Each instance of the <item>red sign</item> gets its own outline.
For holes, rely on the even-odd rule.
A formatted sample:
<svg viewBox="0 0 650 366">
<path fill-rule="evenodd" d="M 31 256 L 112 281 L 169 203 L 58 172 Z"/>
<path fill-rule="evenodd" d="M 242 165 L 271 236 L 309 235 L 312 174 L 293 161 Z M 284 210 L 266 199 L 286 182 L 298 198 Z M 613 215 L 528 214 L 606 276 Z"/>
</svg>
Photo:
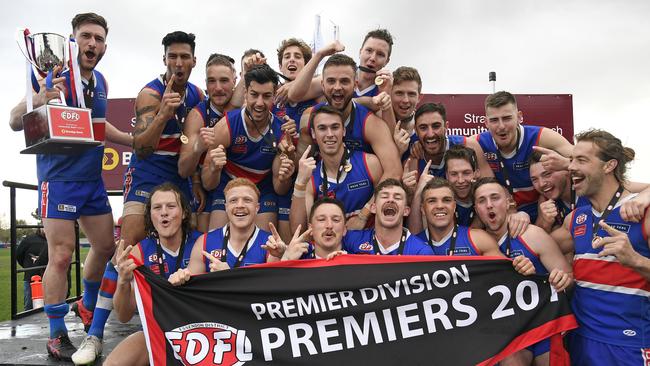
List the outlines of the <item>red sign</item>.
<svg viewBox="0 0 650 366">
<path fill-rule="evenodd" d="M 522 94 L 516 96 L 519 109 L 523 112 L 524 124 L 538 125 L 550 128 L 561 134 L 570 141 L 574 140 L 572 95 L 564 94 L 560 95 Z M 422 102 L 432 102 L 443 103 L 446 108 L 449 125 L 448 134 L 470 136 L 485 131 L 484 122 L 484 101 L 488 94 L 423 94 Z M 123 176 L 132 154 L 132 148 L 114 144 L 107 141 L 104 155 L 103 174 L 106 190 L 123 190 Z M 122 131 L 132 132 L 135 124 L 134 109 L 135 99 L 109 99 L 108 104 L 107 120 Z"/>
<path fill-rule="evenodd" d="M 571 142 L 573 141 L 573 116 L 572 95 L 564 94 L 560 95 L 522 94 L 516 96 L 518 108 L 523 114 L 523 124 L 535 125 L 549 128 L 561 134 Z M 484 125 L 485 115 L 484 102 L 488 94 L 423 94 L 422 103 L 429 102 L 441 103 L 446 107 L 447 119 L 449 123 L 448 134 L 470 136 L 487 130 Z"/>
<path fill-rule="evenodd" d="M 90 113 L 90 110 L 83 109 L 64 106 L 49 105 L 48 108 L 50 119 L 50 126 L 51 138 L 82 139 L 93 140 L 93 132 Z"/>
</svg>

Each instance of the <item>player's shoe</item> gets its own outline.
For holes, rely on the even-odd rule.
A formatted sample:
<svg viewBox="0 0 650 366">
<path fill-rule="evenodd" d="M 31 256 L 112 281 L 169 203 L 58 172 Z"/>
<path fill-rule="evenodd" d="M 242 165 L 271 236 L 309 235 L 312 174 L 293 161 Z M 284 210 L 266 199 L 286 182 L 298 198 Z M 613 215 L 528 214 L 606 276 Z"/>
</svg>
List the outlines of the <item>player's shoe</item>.
<svg viewBox="0 0 650 366">
<path fill-rule="evenodd" d="M 87 309 L 83 304 L 82 298 L 72 303 L 71 309 L 76 315 L 76 316 L 80 318 L 84 327 L 85 332 L 87 333 L 91 325 L 93 316 L 93 312 Z"/>
<path fill-rule="evenodd" d="M 102 339 L 95 336 L 87 336 L 82 342 L 78 349 L 72 356 L 72 360 L 75 365 L 89 365 L 94 363 L 97 358 L 101 355 L 102 351 Z"/>
<path fill-rule="evenodd" d="M 72 354 L 76 352 L 77 350 L 71 342 L 67 334 L 62 334 L 57 337 L 48 339 L 47 344 L 47 350 L 49 355 L 54 358 L 60 360 L 67 361 L 71 361 Z"/>
</svg>

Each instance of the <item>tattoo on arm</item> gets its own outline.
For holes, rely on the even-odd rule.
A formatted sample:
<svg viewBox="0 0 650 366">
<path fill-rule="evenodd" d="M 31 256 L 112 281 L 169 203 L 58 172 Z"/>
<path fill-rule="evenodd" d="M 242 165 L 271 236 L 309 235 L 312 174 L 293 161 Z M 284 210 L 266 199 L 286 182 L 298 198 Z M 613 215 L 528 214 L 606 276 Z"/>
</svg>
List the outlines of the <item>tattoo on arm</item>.
<svg viewBox="0 0 650 366">
<path fill-rule="evenodd" d="M 153 123 L 154 117 L 152 116 L 142 117 L 138 116 L 137 118 L 136 116 L 136 123 L 134 128 L 133 137 L 137 136 L 142 133 Z M 135 139 L 134 142 L 135 144 Z"/>
</svg>

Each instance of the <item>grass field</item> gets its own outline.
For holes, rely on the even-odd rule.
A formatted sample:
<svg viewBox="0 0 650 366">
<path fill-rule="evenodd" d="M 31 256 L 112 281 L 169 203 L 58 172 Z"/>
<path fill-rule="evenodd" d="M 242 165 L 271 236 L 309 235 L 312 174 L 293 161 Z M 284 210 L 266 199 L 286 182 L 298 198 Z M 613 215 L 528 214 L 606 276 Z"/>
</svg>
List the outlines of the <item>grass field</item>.
<svg viewBox="0 0 650 366">
<path fill-rule="evenodd" d="M 0 249 L 0 321 L 2 321 L 10 319 L 11 307 L 11 296 L 10 253 L 10 249 Z M 17 305 L 18 311 L 23 311 L 23 273 L 19 273 L 17 277 Z M 74 296 L 76 283 L 74 266 L 71 275 L 72 282 L 71 289 L 71 296 Z M 83 262 L 89 249 L 87 248 L 81 248 L 81 261 Z"/>
</svg>

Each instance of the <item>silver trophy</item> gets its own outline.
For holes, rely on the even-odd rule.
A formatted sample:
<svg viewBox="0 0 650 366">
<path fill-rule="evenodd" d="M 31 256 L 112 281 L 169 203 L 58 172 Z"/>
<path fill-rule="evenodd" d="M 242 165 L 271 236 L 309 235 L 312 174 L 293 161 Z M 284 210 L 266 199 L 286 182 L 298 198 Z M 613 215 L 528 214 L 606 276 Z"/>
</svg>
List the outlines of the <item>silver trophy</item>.
<svg viewBox="0 0 650 366">
<path fill-rule="evenodd" d="M 60 102 L 55 99 L 47 104 L 33 110 L 32 99 L 32 90 L 36 90 L 37 85 L 33 85 L 33 66 L 40 75 L 46 79 L 45 88 L 50 89 L 54 88 L 52 80 L 60 75 L 53 75 L 53 70 L 58 67 L 61 72 L 67 69 L 69 56 L 67 39 L 61 35 L 53 33 L 42 33 L 30 34 L 29 30 L 25 29 L 18 34 L 17 41 L 19 48 L 28 62 L 27 67 L 27 83 L 26 98 L 27 112 L 23 117 L 23 126 L 25 135 L 26 147 L 21 153 L 34 154 L 77 154 L 101 143 L 94 140 L 94 133 L 90 110 L 86 109 L 66 106 L 64 93 L 60 90 Z"/>
<path fill-rule="evenodd" d="M 19 48 L 28 61 L 34 66 L 43 77 L 47 77 L 48 88 L 52 88 L 53 69 L 58 66 L 62 72 L 67 65 L 68 57 L 66 52 L 67 44 L 65 36 L 54 33 L 42 33 L 30 34 L 28 30 L 23 30 L 24 45 L 22 47 L 20 41 L 18 42 Z"/>
</svg>

